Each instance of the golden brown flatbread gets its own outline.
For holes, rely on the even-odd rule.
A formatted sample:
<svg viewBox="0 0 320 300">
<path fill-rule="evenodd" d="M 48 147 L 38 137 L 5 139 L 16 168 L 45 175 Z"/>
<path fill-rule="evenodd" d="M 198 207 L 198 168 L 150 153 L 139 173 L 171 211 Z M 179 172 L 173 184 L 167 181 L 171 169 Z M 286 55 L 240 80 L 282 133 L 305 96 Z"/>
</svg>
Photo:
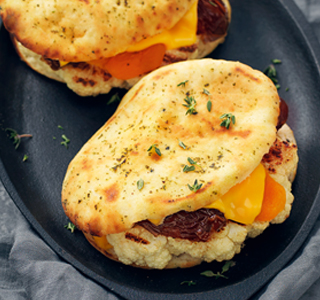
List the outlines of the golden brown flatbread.
<svg viewBox="0 0 320 300">
<path fill-rule="evenodd" d="M 147 37 L 155 35 L 174 26 L 191 7 L 195 0 L 174 0 L 170 1 L 158 0 L 146 0 L 142 1 L 118 0 L 48 0 L 40 2 L 35 0 L 22 1 L 18 0 L 0 0 L 1 16 L 6 27 L 17 39 L 22 45 L 36 53 L 49 58 L 70 62 L 80 62 L 94 60 L 112 56 L 125 51 L 127 47 Z"/>
<path fill-rule="evenodd" d="M 169 29 L 177 23 L 189 10 L 194 11 L 198 4 L 202 11 L 207 11 L 206 5 L 212 8 L 218 4 L 205 0 L 201 0 L 201 5 L 192 0 L 174 1 L 167 2 L 159 1 L 153 2 L 143 1 L 139 3 L 127 1 L 89 1 L 46 1 L 46 3 L 39 3 L 35 1 L 12 1 L 0 0 L 0 12 L 5 26 L 11 34 L 14 45 L 20 58 L 36 71 L 50 78 L 67 84 L 69 88 L 81 96 L 89 96 L 108 93 L 113 87 L 124 88 L 128 89 L 145 75 L 149 70 L 142 71 L 138 70 L 132 78 L 126 79 L 115 75 L 100 63 L 105 59 L 126 51 L 130 46 L 135 45 L 140 41 Z M 224 11 L 223 21 L 218 19 L 216 24 L 202 12 L 200 18 L 204 24 L 213 23 L 206 30 L 202 29 L 197 35 L 197 40 L 176 49 L 167 48 L 161 66 L 179 61 L 201 58 L 213 51 L 219 44 L 224 42 L 227 33 L 226 29 L 231 20 L 231 8 L 228 0 L 214 0 L 222 6 L 220 13 Z M 28 11 L 27 17 L 23 12 Z"/>
<path fill-rule="evenodd" d="M 67 216 L 81 230 L 92 235 L 104 236 L 129 230 L 139 221 L 149 219 L 161 219 L 179 211 L 194 211 L 207 205 L 218 199 L 236 184 L 242 181 L 258 166 L 276 138 L 276 128 L 279 111 L 279 98 L 277 90 L 271 80 L 262 73 L 240 63 L 221 60 L 205 59 L 173 64 L 159 69 L 149 74 L 136 84 L 124 97 L 117 111 L 97 133 L 87 142 L 69 165 L 63 185 L 62 194 L 62 203 Z M 235 117 L 235 123 L 231 123 L 229 129 L 221 126 L 222 116 L 227 113 Z M 196 170 L 192 172 L 183 172 L 185 165 L 189 165 L 188 158 L 196 162 Z M 203 185 L 195 192 L 189 189 L 196 182 Z M 208 108 L 209 100 L 212 105 Z"/>
</svg>

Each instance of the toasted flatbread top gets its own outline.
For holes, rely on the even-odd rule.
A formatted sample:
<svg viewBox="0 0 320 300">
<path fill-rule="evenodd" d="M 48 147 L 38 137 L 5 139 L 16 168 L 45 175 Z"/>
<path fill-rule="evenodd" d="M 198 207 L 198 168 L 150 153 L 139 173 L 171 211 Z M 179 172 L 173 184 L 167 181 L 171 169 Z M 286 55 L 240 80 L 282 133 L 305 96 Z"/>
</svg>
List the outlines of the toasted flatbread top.
<svg viewBox="0 0 320 300">
<path fill-rule="evenodd" d="M 279 96 L 273 83 L 264 74 L 238 62 L 230 62 L 221 60 L 204 59 L 173 64 L 154 71 L 141 80 L 125 95 L 116 112 L 107 122 L 83 147 L 69 165 L 62 189 L 62 204 L 67 215 L 82 231 L 99 236 L 123 231 L 132 227 L 136 222 L 147 219 L 159 219 L 181 210 L 192 211 L 202 208 L 225 194 L 231 187 L 245 179 L 259 164 L 264 154 L 268 152 L 276 137 L 276 127 L 279 110 Z M 231 123 L 229 129 L 221 125 L 221 116 L 226 113 L 231 113 L 235 118 L 235 124 Z M 188 114 L 188 105 L 184 99 L 196 99 L 194 114 Z M 202 187 L 195 192 L 190 189 L 196 181 Z M 184 172 L 185 165 L 195 167 L 194 171 Z M 211 110 L 207 108 L 210 100 L 212 104 Z"/>
<path fill-rule="evenodd" d="M 44 1 L 30 0 L 0 0 L 0 14 L 6 27 L 22 45 L 38 54 L 54 59 L 70 62 L 88 61 L 113 56 L 118 53 L 123 52 L 131 45 L 145 38 L 159 33 L 174 26 L 191 7 L 195 0 L 143 0 L 139 1 L 121 0 L 48 0 Z"/>
</svg>

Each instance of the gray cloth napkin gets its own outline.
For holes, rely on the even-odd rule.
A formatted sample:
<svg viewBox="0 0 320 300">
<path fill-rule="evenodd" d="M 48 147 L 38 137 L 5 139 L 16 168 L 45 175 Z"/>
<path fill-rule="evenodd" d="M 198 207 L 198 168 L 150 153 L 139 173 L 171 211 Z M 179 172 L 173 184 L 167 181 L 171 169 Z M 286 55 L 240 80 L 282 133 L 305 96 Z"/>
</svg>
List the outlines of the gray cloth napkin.
<svg viewBox="0 0 320 300">
<path fill-rule="evenodd" d="M 14 204 L 0 182 L 0 300 L 19 300 L 30 299 L 34 300 L 57 299 L 79 300 L 83 299 L 102 299 L 115 300 L 119 298 L 112 293 L 78 272 L 74 267 L 60 259 L 46 244 L 31 227 Z M 272 280 L 259 297 L 260 300 L 315 300 L 320 298 L 320 218 L 319 218 L 303 248 L 296 256 L 294 260 Z M 294 0 L 304 14 L 320 40 L 320 0 Z"/>
</svg>

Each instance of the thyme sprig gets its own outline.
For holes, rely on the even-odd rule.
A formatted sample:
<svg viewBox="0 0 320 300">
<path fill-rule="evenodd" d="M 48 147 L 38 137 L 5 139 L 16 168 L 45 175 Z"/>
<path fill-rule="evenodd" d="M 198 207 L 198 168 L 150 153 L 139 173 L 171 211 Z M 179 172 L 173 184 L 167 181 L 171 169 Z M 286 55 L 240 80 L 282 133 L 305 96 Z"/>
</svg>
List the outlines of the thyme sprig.
<svg viewBox="0 0 320 300">
<path fill-rule="evenodd" d="M 199 166 L 197 167 L 201 168 L 202 171 L 204 171 L 202 167 L 195 161 L 191 158 L 189 157 L 187 158 L 188 162 L 192 165 L 191 166 L 185 165 L 183 169 L 183 172 L 188 172 L 193 171 L 195 170 L 195 166 Z"/>
<path fill-rule="evenodd" d="M 222 268 L 222 271 L 220 272 L 214 273 L 213 271 L 209 270 L 205 271 L 199 274 L 208 277 L 215 277 L 217 280 L 217 278 L 221 278 L 228 279 L 228 277 L 222 274 L 226 272 L 231 268 L 229 267 L 231 267 L 235 265 L 235 262 L 231 260 L 230 261 L 226 261 L 226 262 Z"/>
<path fill-rule="evenodd" d="M 192 186 L 188 184 L 189 189 L 194 192 L 196 192 L 202 187 L 202 183 L 200 184 L 198 184 L 198 180 L 196 179 L 195 178 L 194 184 Z"/>
<path fill-rule="evenodd" d="M 19 145 L 20 145 L 22 137 L 23 138 L 32 138 L 32 135 L 30 134 L 17 134 L 19 133 L 15 130 L 10 128 L 6 128 L 5 131 L 8 131 L 10 134 L 9 138 L 12 139 L 13 139 L 13 144 L 15 145 L 15 149 L 18 149 Z"/>
<path fill-rule="evenodd" d="M 188 108 L 187 112 L 186 110 L 186 115 L 190 114 L 191 115 L 197 114 L 196 108 L 195 108 L 197 104 L 197 103 L 194 97 L 192 96 L 187 95 L 185 99 L 183 100 L 187 103 L 182 105 Z"/>
<path fill-rule="evenodd" d="M 225 127 L 226 129 L 230 129 L 229 128 L 231 124 L 235 124 L 236 120 L 235 116 L 231 113 L 224 113 L 221 117 L 220 115 L 220 119 L 224 119 L 223 120 L 220 125 L 221 127 Z"/>
<path fill-rule="evenodd" d="M 70 139 L 67 138 L 65 134 L 64 134 L 61 136 L 63 140 L 61 143 L 61 145 L 64 145 L 67 149 L 68 147 L 69 142 L 70 144 Z"/>
<path fill-rule="evenodd" d="M 273 65 L 277 64 L 281 64 L 282 63 L 281 60 L 277 59 L 273 59 L 271 64 L 262 72 L 271 79 L 275 85 L 278 90 L 280 88 L 280 84 L 278 82 L 277 76 L 277 72 L 275 66 Z"/>
<path fill-rule="evenodd" d="M 158 149 L 157 144 L 154 144 L 150 146 L 147 150 L 149 153 L 154 147 L 154 149 L 158 156 L 161 156 L 161 152 L 159 148 Z"/>
</svg>

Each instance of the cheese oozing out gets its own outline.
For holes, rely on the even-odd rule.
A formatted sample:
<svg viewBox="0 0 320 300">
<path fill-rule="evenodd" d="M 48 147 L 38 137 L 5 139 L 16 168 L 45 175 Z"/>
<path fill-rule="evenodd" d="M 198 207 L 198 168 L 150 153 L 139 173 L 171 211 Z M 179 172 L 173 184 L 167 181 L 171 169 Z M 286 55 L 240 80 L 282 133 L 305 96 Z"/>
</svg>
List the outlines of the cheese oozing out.
<svg viewBox="0 0 320 300">
<path fill-rule="evenodd" d="M 252 224 L 261 211 L 264 195 L 266 172 L 262 164 L 259 164 L 257 168 L 243 181 L 233 187 L 225 194 L 221 198 L 206 206 L 203 208 L 216 209 L 225 214 L 226 219 L 235 221 L 244 224 Z M 162 223 L 163 219 L 153 218 L 155 219 L 147 219 L 157 226 Z"/>
<path fill-rule="evenodd" d="M 135 52 L 143 50 L 153 45 L 158 44 L 164 44 L 167 50 L 176 49 L 182 47 L 191 45 L 195 43 L 197 38 L 196 35 L 198 18 L 197 11 L 198 1 L 196 1 L 191 8 L 175 26 L 168 30 L 165 30 L 161 33 L 154 36 L 149 37 L 131 46 L 127 50 L 127 52 Z"/>
<path fill-rule="evenodd" d="M 252 224 L 259 213 L 260 213 L 264 196 L 265 183 L 266 173 L 265 169 L 262 164 L 259 164 L 257 168 L 246 179 L 240 183 L 234 186 L 224 195 L 219 199 L 211 204 L 204 208 L 216 209 L 224 213 L 226 218 L 243 224 Z"/>
<path fill-rule="evenodd" d="M 260 212 L 263 204 L 265 193 L 265 185 L 268 175 L 263 165 L 259 164 L 258 166 L 245 180 L 231 188 L 226 194 L 216 201 L 203 208 L 216 209 L 224 213 L 226 218 L 243 224 L 252 224 Z M 85 233 L 84 233 L 87 239 L 93 244 L 99 248 L 106 251 L 112 248 L 112 247 L 107 240 L 106 236 L 98 237 Z M 162 221 L 161 219 L 150 219 L 148 220 L 158 226 Z M 284 189 L 281 185 L 272 179 L 271 180 L 271 185 L 277 185 L 283 189 Z M 281 197 L 285 197 L 285 191 L 283 195 L 283 192 Z"/>
<path fill-rule="evenodd" d="M 165 30 L 159 34 L 152 36 L 140 41 L 133 45 L 129 46 L 126 52 L 138 52 L 157 44 L 164 44 L 167 50 L 181 48 L 179 47 L 189 46 L 195 43 L 197 39 L 196 31 L 197 31 L 198 16 L 197 11 L 198 1 L 196 1 L 185 15 L 171 29 Z M 59 61 L 61 67 L 66 65 L 70 62 Z M 95 61 L 94 65 L 97 65 L 98 61 Z"/>
</svg>

